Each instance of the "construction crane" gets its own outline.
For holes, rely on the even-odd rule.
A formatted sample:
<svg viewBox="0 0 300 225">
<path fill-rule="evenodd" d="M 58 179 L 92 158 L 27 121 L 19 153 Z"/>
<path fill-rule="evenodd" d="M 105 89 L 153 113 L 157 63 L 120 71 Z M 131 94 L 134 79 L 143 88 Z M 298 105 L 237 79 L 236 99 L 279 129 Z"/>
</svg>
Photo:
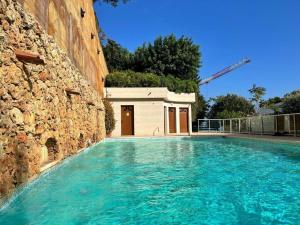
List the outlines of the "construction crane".
<svg viewBox="0 0 300 225">
<path fill-rule="evenodd" d="M 216 73 L 210 77 L 200 81 L 200 85 L 202 85 L 207 84 L 213 80 L 218 78 L 238 68 L 242 66 L 251 62 L 251 60 L 246 58 L 237 63 L 228 67 L 227 67 L 220 71 Z"/>
</svg>

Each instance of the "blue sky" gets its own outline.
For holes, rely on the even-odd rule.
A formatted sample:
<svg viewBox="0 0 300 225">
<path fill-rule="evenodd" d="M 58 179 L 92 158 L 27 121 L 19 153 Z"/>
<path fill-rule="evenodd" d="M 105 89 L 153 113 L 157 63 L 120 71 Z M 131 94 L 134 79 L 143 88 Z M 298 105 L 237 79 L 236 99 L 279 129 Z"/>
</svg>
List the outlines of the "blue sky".
<svg viewBox="0 0 300 225">
<path fill-rule="evenodd" d="M 249 57 L 252 61 L 251 63 L 201 88 L 201 93 L 207 98 L 234 92 L 249 98 L 248 89 L 254 84 L 266 87 L 267 91 L 266 97 L 281 96 L 285 93 L 300 88 L 300 0 L 294 0 L 174 0 L 130 0 L 127 4 L 114 8 L 108 5 L 96 3 L 95 8 L 101 26 L 109 38 L 113 39 L 131 51 L 146 42 L 152 42 L 158 35 L 167 35 L 173 33 L 177 36 L 185 35 L 192 38 L 195 43 L 200 45 L 202 54 L 202 66 L 199 74 L 203 78 L 207 77 L 229 65 L 235 63 L 244 57 Z"/>
</svg>

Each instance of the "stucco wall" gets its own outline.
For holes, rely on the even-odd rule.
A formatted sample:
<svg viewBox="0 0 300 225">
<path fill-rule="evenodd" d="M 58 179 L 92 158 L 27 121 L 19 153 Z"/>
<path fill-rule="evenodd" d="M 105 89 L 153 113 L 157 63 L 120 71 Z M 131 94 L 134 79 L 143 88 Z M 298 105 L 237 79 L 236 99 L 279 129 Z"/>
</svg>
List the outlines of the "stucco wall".
<svg viewBox="0 0 300 225">
<path fill-rule="evenodd" d="M 114 110 L 116 122 L 116 127 L 111 136 L 121 136 L 121 105 L 134 105 L 134 130 L 136 136 L 164 136 L 164 110 L 163 101 L 125 101 L 127 102 L 121 101 L 112 101 L 112 103 Z"/>
<path fill-rule="evenodd" d="M 155 100 L 143 99 L 145 100 L 131 100 L 125 101 L 111 100 L 114 110 L 116 122 L 116 129 L 112 132 L 112 136 L 116 137 L 121 136 L 121 105 L 134 105 L 134 136 L 163 136 L 168 134 L 168 119 L 167 115 L 168 111 L 168 107 L 176 107 L 176 128 L 178 136 L 180 133 L 179 108 L 189 108 L 189 127 L 191 133 L 191 104 L 173 103 Z M 165 108 L 166 106 L 166 115 L 164 111 Z M 165 125 L 166 127 L 166 134 L 165 131 Z"/>
<path fill-rule="evenodd" d="M 176 107 L 176 126 L 177 134 L 180 134 L 180 125 L 179 108 L 189 108 L 189 133 L 191 133 L 192 122 L 191 121 L 191 103 L 195 102 L 195 94 L 181 93 L 181 94 L 169 92 L 167 88 L 162 87 L 152 88 L 105 88 L 105 94 L 106 98 L 111 101 L 114 109 L 116 122 L 116 127 L 111 136 L 121 136 L 121 105 L 134 105 L 134 134 L 137 136 L 161 136 L 165 135 L 165 129 L 168 134 L 168 110 L 165 114 L 165 107 Z"/>
<path fill-rule="evenodd" d="M 100 95 L 90 84 L 72 62 L 65 51 L 44 31 L 43 27 L 14 0 L 0 0 L 0 200 L 3 195 L 12 192 L 16 186 L 27 181 L 39 173 L 42 165 L 46 163 L 48 157 L 58 161 L 71 155 L 76 154 L 78 150 L 102 139 L 105 135 L 103 102 Z M 39 54 L 41 58 L 37 63 L 20 56 L 31 53 Z"/>
<path fill-rule="evenodd" d="M 98 92 L 102 95 L 103 91 L 103 79 L 108 73 L 97 31 L 93 6 L 93 0 L 16 0 L 22 5 L 25 10 L 33 15 L 48 34 L 54 37 L 57 44 L 66 51 L 69 57 L 76 66 L 87 78 Z M 82 7 L 85 11 L 84 17 L 81 17 L 80 10 Z M 93 39 L 91 38 L 91 34 L 95 35 Z"/>
</svg>

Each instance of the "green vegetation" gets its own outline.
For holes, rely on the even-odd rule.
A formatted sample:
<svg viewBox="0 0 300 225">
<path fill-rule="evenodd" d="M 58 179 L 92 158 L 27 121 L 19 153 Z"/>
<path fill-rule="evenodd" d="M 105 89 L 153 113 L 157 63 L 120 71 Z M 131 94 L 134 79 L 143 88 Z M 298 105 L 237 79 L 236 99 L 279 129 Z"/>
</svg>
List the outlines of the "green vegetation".
<svg viewBox="0 0 300 225">
<path fill-rule="evenodd" d="M 119 72 L 114 72 L 110 74 L 106 77 L 106 87 L 167 87 L 171 91 L 179 93 L 185 92 L 190 93 L 196 92 L 198 90 L 198 86 L 195 81 L 187 80 L 183 80 L 174 77 L 170 75 L 166 76 L 159 76 L 155 74 L 151 73 L 143 73 L 131 71 L 117 71 Z"/>
<path fill-rule="evenodd" d="M 105 109 L 105 122 L 106 134 L 109 135 L 110 135 L 113 130 L 115 129 L 115 125 L 116 121 L 115 121 L 113 108 L 111 104 L 108 100 L 104 99 L 103 102 Z"/>
<path fill-rule="evenodd" d="M 113 40 L 109 39 L 106 44 L 103 48 L 105 58 L 108 69 L 111 72 L 118 71 L 127 70 L 132 68 L 132 59 L 133 57 L 131 53 Z"/>
<path fill-rule="evenodd" d="M 155 40 L 153 44 L 145 44 L 137 49 L 134 53 L 134 70 L 140 72 L 149 72 L 164 76 L 165 75 L 170 74 L 181 79 L 187 80 L 191 80 L 198 81 L 198 74 L 200 66 L 200 58 L 201 56 L 198 45 L 195 45 L 191 39 L 183 36 L 177 39 L 174 35 L 170 35 L 165 37 L 159 37 Z"/>
<path fill-rule="evenodd" d="M 211 106 L 209 114 L 209 118 L 222 118 L 220 119 L 232 118 L 243 117 L 254 113 L 254 106 L 245 98 L 244 97 L 233 94 L 228 94 L 225 96 L 219 96 L 213 99 L 213 103 Z"/>
<path fill-rule="evenodd" d="M 300 111 L 300 89 L 295 91 L 294 91 L 285 95 L 282 102 L 282 108 L 284 113 L 299 113 Z"/>
<path fill-rule="evenodd" d="M 165 37 L 158 37 L 153 44 L 145 44 L 137 49 L 134 53 L 131 53 L 113 40 L 108 40 L 103 49 L 107 64 L 110 72 L 122 70 L 132 70 L 138 72 L 153 73 L 162 76 L 171 75 L 180 79 L 198 81 L 198 74 L 200 66 L 200 59 L 201 55 L 199 50 L 199 46 L 194 44 L 191 39 L 183 36 L 177 39 L 173 34 Z"/>
<path fill-rule="evenodd" d="M 257 86 L 254 84 L 251 89 L 248 90 L 252 97 L 251 97 L 250 101 L 255 104 L 256 108 L 258 109 L 260 105 L 261 105 L 263 101 L 263 97 L 266 93 L 266 88 Z"/>
<path fill-rule="evenodd" d="M 145 44 L 132 53 L 127 50 L 113 40 L 108 40 L 103 48 L 106 62 L 111 73 L 106 79 L 106 87 L 167 87 L 169 91 L 180 93 L 184 92 L 191 93 L 195 93 L 197 102 L 193 104 L 192 111 L 193 119 L 203 118 L 207 110 L 207 104 L 204 98 L 199 93 L 199 79 L 198 74 L 200 66 L 200 62 L 201 54 L 199 50 L 199 46 L 194 44 L 190 38 L 184 37 L 176 38 L 173 34 L 165 37 L 159 37 L 152 43 Z"/>
<path fill-rule="evenodd" d="M 262 108 L 266 108 L 274 110 L 275 115 L 276 114 L 279 114 L 281 112 L 281 108 L 282 102 L 283 99 L 279 97 L 274 97 L 272 98 L 268 98 L 270 99 L 261 102 L 260 107 Z"/>
<path fill-rule="evenodd" d="M 282 98 L 277 97 L 266 100 L 262 99 L 266 93 L 266 88 L 254 85 L 249 90 L 251 97 L 249 100 L 241 96 L 230 94 L 212 99 L 212 104 L 209 106 L 202 95 L 199 94 L 199 80 L 198 73 L 200 68 L 201 54 L 199 50 L 199 46 L 195 45 L 190 38 L 184 37 L 176 38 L 173 34 L 165 37 L 158 37 L 153 43 L 145 44 L 132 53 L 127 50 L 113 40 L 108 40 L 103 49 L 108 67 L 111 72 L 107 77 L 106 82 L 106 87 L 166 87 L 171 91 L 179 93 L 185 92 L 190 93 L 195 93 L 197 102 L 193 104 L 192 110 L 193 122 L 197 119 L 206 117 L 213 118 L 234 118 L 255 115 L 255 109 L 264 108 L 268 108 L 273 109 L 275 113 L 287 113 L 300 112 L 300 90 L 289 93 Z"/>
<path fill-rule="evenodd" d="M 194 104 L 192 108 L 192 120 L 197 123 L 197 119 L 205 118 L 208 111 L 209 105 L 208 103 L 203 96 L 204 95 L 200 95 L 198 91 L 196 94 L 195 92 L 196 102 Z"/>
</svg>

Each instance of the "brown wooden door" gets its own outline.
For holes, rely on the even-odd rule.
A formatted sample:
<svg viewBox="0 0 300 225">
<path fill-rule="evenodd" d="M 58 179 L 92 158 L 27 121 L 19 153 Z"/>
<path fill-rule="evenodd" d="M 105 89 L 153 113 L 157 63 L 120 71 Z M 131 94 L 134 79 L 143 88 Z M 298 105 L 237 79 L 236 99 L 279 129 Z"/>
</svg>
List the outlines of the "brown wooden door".
<svg viewBox="0 0 300 225">
<path fill-rule="evenodd" d="M 180 108 L 180 133 L 188 133 L 188 108 Z"/>
<path fill-rule="evenodd" d="M 121 135 L 134 135 L 134 107 L 132 106 L 121 106 Z"/>
<path fill-rule="evenodd" d="M 169 133 L 176 133 L 176 108 L 174 107 L 170 107 L 169 110 Z"/>
</svg>

